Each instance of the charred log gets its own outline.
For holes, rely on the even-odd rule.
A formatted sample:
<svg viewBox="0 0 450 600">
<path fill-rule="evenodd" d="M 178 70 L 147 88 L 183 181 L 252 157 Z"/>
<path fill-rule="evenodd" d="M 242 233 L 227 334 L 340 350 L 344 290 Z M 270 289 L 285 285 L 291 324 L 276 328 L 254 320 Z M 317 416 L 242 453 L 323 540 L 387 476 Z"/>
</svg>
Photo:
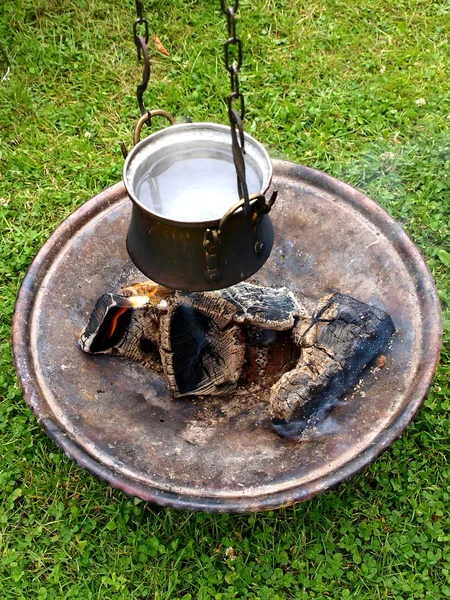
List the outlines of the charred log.
<svg viewBox="0 0 450 600">
<path fill-rule="evenodd" d="M 126 288 L 115 293 L 105 294 L 99 299 L 80 338 L 80 346 L 85 352 L 118 355 L 164 372 L 173 397 L 231 394 L 238 384 L 270 392 L 269 410 L 273 427 L 281 436 L 298 440 L 307 426 L 323 419 L 343 394 L 355 385 L 365 367 L 378 356 L 395 330 L 391 318 L 383 311 L 345 295 L 335 294 L 326 296 L 312 313 L 304 309 L 308 304 L 305 298 L 301 301 L 285 288 L 275 289 L 244 283 L 220 291 L 188 294 L 172 291 L 151 282 Z"/>
<path fill-rule="evenodd" d="M 245 347 L 240 327 L 232 322 L 235 311 L 233 305 L 214 293 L 192 295 L 176 294 L 169 311 L 161 320 L 161 343 L 160 352 L 169 387 L 176 397 L 191 395 L 221 395 L 231 391 L 235 387 L 240 375 L 244 359 Z"/>
<path fill-rule="evenodd" d="M 80 336 L 79 344 L 83 351 L 92 354 L 110 354 L 137 361 L 150 368 L 161 370 L 161 361 L 159 353 L 160 339 L 160 333 L 159 324 L 161 317 L 168 309 L 171 291 L 151 282 L 125 288 L 115 293 L 108 293 L 101 296 L 94 307 L 87 325 Z"/>
<path fill-rule="evenodd" d="M 306 426 L 312 422 L 319 422 L 334 407 L 341 396 L 355 385 L 364 369 L 381 351 L 395 331 L 393 323 L 389 315 L 381 310 L 342 294 L 335 294 L 323 300 L 310 321 L 300 320 L 293 332 L 294 341 L 302 348 L 302 354 L 296 368 L 282 376 L 271 390 L 270 409 L 274 428 L 284 437 L 299 439 Z"/>
<path fill-rule="evenodd" d="M 279 331 L 292 329 L 298 316 L 306 316 L 306 311 L 292 292 L 285 288 L 275 289 L 246 283 L 242 283 L 219 291 L 220 295 L 234 305 L 236 309 L 236 313 L 234 317 L 235 322 Z"/>
</svg>

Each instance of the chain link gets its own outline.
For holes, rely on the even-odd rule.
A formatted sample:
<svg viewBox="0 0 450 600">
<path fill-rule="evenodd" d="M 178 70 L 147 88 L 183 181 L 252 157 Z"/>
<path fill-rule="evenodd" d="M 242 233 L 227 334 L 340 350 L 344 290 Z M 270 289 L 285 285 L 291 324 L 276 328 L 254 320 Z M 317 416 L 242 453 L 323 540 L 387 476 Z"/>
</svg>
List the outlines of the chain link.
<svg viewBox="0 0 450 600">
<path fill-rule="evenodd" d="M 137 51 L 138 59 L 141 60 L 141 54 L 142 46 L 138 40 L 139 34 L 145 40 L 145 44 L 148 44 L 149 38 L 149 28 L 147 20 L 143 16 L 143 7 L 142 0 L 135 0 L 137 17 L 133 24 L 133 36 Z M 141 35 L 142 29 L 140 33 L 140 27 L 143 27 L 143 35 Z"/>
<path fill-rule="evenodd" d="M 138 60 L 144 59 L 144 64 L 142 76 L 142 81 L 137 85 L 136 92 L 138 104 L 141 114 L 148 112 L 143 101 L 143 95 L 146 90 L 151 73 L 149 56 L 148 52 L 149 30 L 148 22 L 143 16 L 143 7 L 142 0 L 135 0 L 137 16 L 133 24 L 133 37 L 137 52 Z M 150 120 L 146 123 L 150 124 Z"/>
<path fill-rule="evenodd" d="M 233 158 L 237 176 L 237 185 L 239 196 L 244 202 L 243 208 L 246 218 L 251 218 L 251 209 L 246 178 L 246 172 L 244 156 L 245 152 L 244 134 L 242 121 L 245 115 L 245 102 L 244 97 L 240 90 L 239 81 L 239 73 L 242 63 L 242 40 L 237 36 L 236 27 L 236 13 L 239 7 L 239 1 L 235 0 L 231 5 L 226 6 L 226 0 L 220 0 L 221 9 L 227 19 L 228 38 L 224 45 L 224 60 L 226 69 L 230 75 L 231 93 L 227 96 L 228 113 L 231 131 L 232 141 L 232 148 Z"/>
<path fill-rule="evenodd" d="M 226 15 L 227 21 L 228 37 L 224 47 L 225 66 L 230 75 L 231 93 L 228 97 L 229 114 L 235 100 L 238 103 L 240 116 L 242 120 L 245 115 L 245 104 L 244 97 L 239 88 L 239 73 L 242 63 L 242 40 L 237 36 L 236 27 L 236 13 L 239 7 L 239 1 L 235 0 L 230 6 L 226 6 L 225 0 L 221 0 L 220 3 L 222 12 Z"/>
</svg>

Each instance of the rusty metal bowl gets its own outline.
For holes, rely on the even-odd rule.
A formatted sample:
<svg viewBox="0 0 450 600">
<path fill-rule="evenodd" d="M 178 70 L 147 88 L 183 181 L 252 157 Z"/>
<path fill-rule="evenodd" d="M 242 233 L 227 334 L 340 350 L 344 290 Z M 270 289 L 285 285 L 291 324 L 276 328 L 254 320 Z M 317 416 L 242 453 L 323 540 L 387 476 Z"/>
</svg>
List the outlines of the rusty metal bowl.
<svg viewBox="0 0 450 600">
<path fill-rule="evenodd" d="M 63 223 L 40 250 L 23 280 L 14 311 L 12 337 L 15 366 L 26 401 L 47 434 L 77 463 L 111 485 L 147 501 L 175 508 L 216 512 L 246 512 L 287 506 L 328 490 L 370 464 L 402 434 L 422 404 L 433 379 L 439 355 L 441 332 L 439 303 L 434 283 L 424 260 L 406 233 L 381 207 L 360 192 L 326 174 L 296 164 L 274 161 L 274 183 L 281 192 L 273 220 L 278 245 L 253 282 L 275 287 L 285 285 L 295 293 L 318 298 L 335 289 L 387 310 L 397 328 L 382 371 L 366 370 L 357 389 L 347 394 L 310 440 L 298 443 L 278 437 L 270 426 L 266 398 L 239 396 L 198 399 L 172 399 L 162 375 L 118 357 L 85 355 L 76 342 L 99 296 L 143 279 L 129 259 L 124 242 L 131 210 L 123 184 L 118 184 L 88 201 Z"/>
<path fill-rule="evenodd" d="M 152 280 L 176 290 L 201 291 L 224 288 L 246 279 L 259 270 L 269 257 L 274 241 L 273 226 L 267 213 L 259 221 L 256 241 L 254 222 L 245 216 L 238 197 L 229 126 L 210 123 L 186 123 L 172 126 L 157 132 L 140 141 L 130 152 L 124 164 L 123 181 L 133 205 L 131 220 L 127 236 L 127 247 L 130 257 L 139 270 Z M 272 163 L 264 147 L 249 135 L 245 133 L 245 158 L 249 193 L 253 194 L 252 207 L 258 200 L 258 196 L 265 193 L 272 179 Z M 217 257 L 216 269 L 208 271 L 208 256 L 205 250 L 207 231 L 218 232 L 212 253 Z M 259 243 L 259 251 L 255 251 L 255 243 Z"/>
</svg>

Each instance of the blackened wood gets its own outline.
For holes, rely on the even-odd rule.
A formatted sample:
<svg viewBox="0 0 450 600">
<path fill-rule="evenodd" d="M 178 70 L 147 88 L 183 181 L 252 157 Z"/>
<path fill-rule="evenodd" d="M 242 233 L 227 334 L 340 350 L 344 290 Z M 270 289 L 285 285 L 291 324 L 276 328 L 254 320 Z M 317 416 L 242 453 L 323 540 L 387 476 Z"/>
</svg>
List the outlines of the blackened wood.
<svg viewBox="0 0 450 600">
<path fill-rule="evenodd" d="M 388 314 L 381 310 L 342 294 L 335 294 L 323 299 L 309 324 L 303 318 L 294 332 L 294 339 L 302 349 L 301 356 L 296 368 L 282 376 L 272 388 L 270 406 L 273 424 L 278 433 L 284 437 L 299 439 L 306 426 L 312 422 L 319 422 L 336 404 L 341 396 L 356 384 L 364 368 L 380 353 L 395 331 L 392 320 Z"/>
</svg>

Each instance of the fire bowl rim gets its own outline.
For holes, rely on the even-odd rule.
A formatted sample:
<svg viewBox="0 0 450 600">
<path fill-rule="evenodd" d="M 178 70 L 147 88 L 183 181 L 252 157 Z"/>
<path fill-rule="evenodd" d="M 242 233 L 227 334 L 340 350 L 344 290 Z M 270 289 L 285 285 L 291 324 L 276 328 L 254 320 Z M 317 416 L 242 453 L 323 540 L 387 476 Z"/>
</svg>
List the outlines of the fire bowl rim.
<svg viewBox="0 0 450 600">
<path fill-rule="evenodd" d="M 30 335 L 30 325 L 36 291 L 48 271 L 48 267 L 57 259 L 59 254 L 78 232 L 101 213 L 127 198 L 122 181 L 95 196 L 73 212 L 54 232 L 38 252 L 26 273 L 17 296 L 12 322 L 12 350 L 14 363 L 25 401 L 48 436 L 76 463 L 110 485 L 140 499 L 166 507 L 193 511 L 237 513 L 271 510 L 292 505 L 335 487 L 374 462 L 406 429 L 423 403 L 432 383 L 439 359 L 442 333 L 440 306 L 436 288 L 430 272 L 418 249 L 402 228 L 385 210 L 358 190 L 319 171 L 303 166 L 274 159 L 275 178 L 298 177 L 331 193 L 348 197 L 357 210 L 370 217 L 371 222 L 389 236 L 398 253 L 416 276 L 417 287 L 425 291 L 421 296 L 421 314 L 423 318 L 421 352 L 419 365 L 414 375 L 414 386 L 399 416 L 377 435 L 372 444 L 333 472 L 288 489 L 269 494 L 233 498 L 181 495 L 169 491 L 149 487 L 106 465 L 91 455 L 65 433 L 64 428 L 52 413 L 35 376 Z"/>
</svg>

